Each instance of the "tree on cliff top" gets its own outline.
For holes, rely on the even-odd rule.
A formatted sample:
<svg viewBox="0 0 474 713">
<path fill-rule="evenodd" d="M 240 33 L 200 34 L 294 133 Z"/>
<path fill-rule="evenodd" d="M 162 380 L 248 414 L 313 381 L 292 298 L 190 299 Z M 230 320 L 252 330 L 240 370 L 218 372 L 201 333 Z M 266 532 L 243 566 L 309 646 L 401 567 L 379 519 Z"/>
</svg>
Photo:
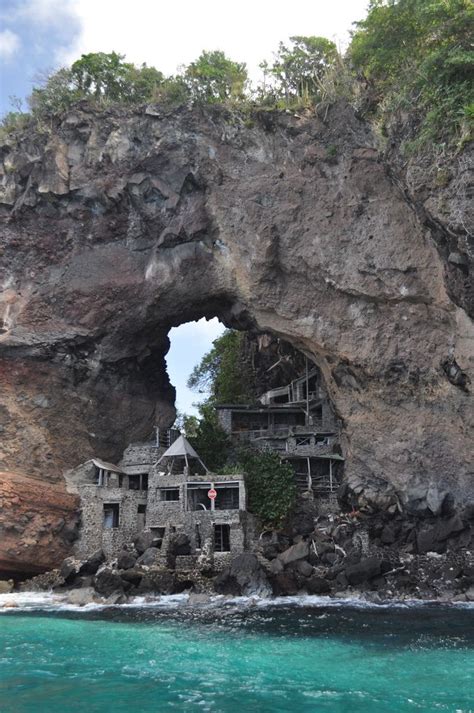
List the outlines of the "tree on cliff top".
<svg viewBox="0 0 474 713">
<path fill-rule="evenodd" d="M 64 68 L 48 76 L 40 88 L 34 88 L 29 103 L 34 113 L 41 116 L 47 116 L 65 109 L 81 99 L 91 99 L 101 102 L 115 102 L 127 104 L 136 104 L 151 100 L 154 94 L 164 81 L 164 75 L 156 69 L 145 64 L 139 67 L 124 61 L 124 56 L 114 52 L 110 53 L 99 52 L 82 55 L 80 59 L 73 63 L 70 69 Z"/>
<path fill-rule="evenodd" d="M 199 58 L 184 69 L 183 79 L 189 90 L 191 98 L 206 103 L 222 103 L 230 99 L 242 99 L 248 76 L 245 64 L 232 61 L 221 51 L 203 51 Z"/>
<path fill-rule="evenodd" d="M 318 96 L 323 78 L 328 69 L 336 62 L 338 55 L 336 45 L 331 41 L 323 37 L 311 36 L 292 36 L 290 40 L 290 47 L 280 42 L 278 52 L 272 65 L 262 64 L 262 69 L 276 80 L 278 92 L 287 98 L 314 99 Z"/>
</svg>

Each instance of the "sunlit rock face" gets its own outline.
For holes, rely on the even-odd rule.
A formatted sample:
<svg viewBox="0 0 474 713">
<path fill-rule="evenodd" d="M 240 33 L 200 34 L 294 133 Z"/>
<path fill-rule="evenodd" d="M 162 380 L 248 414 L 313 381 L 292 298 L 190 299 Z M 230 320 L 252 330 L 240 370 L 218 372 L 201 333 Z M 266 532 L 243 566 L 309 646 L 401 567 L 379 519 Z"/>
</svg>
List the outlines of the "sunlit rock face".
<svg viewBox="0 0 474 713">
<path fill-rule="evenodd" d="M 324 119 L 302 114 L 263 112 L 251 117 L 217 108 L 166 110 L 154 107 L 97 113 L 84 106 L 72 110 L 42 132 L 28 132 L 2 145 L 3 174 L 1 194 L 0 335 L 0 466 L 6 470 L 18 469 L 61 484 L 63 471 L 94 453 L 109 460 L 116 459 L 127 442 L 147 437 L 155 421 L 164 426 L 174 419 L 174 390 L 168 383 L 164 362 L 169 327 L 204 316 L 217 316 L 231 327 L 257 329 L 281 336 L 310 356 L 320 366 L 342 427 L 346 477 L 355 484 L 379 477 L 400 490 L 420 485 L 448 490 L 463 503 L 472 497 L 472 405 L 468 380 L 473 370 L 473 325 L 451 296 L 443 262 L 431 234 L 387 175 L 368 125 L 359 120 L 348 106 L 331 107 Z M 447 364 L 462 371 L 459 379 L 446 373 Z"/>
<path fill-rule="evenodd" d="M 67 554 L 77 534 L 78 517 L 75 511 L 77 506 L 77 498 L 54 485 L 41 480 L 10 471 L 6 473 L 0 471 L 0 579 L 11 576 L 15 577 L 40 573 L 58 564 Z"/>
</svg>

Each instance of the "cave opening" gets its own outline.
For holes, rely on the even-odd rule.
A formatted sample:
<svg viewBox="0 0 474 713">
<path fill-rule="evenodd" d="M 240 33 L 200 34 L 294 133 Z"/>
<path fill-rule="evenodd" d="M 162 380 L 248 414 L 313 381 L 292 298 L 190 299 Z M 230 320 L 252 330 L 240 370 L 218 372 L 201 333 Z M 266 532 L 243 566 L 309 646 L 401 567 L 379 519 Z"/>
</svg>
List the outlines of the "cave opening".
<svg viewBox="0 0 474 713">
<path fill-rule="evenodd" d="M 311 492 L 320 499 L 334 496 L 342 480 L 344 460 L 341 444 L 341 424 L 336 414 L 322 372 L 313 360 L 289 342 L 274 334 L 240 326 L 236 329 L 229 329 L 216 317 L 184 323 L 169 330 L 170 347 L 166 359 L 168 376 L 176 391 L 177 419 L 174 426 L 191 439 L 199 451 L 200 439 L 195 425 L 209 418 L 209 413 L 202 404 L 210 406 L 218 428 L 227 435 L 227 448 L 245 447 L 275 452 L 292 467 L 299 492 Z M 209 359 L 212 350 L 220 359 L 219 370 Z M 194 386 L 190 386 L 190 380 L 194 374 Z M 216 441 L 216 448 L 221 448 L 221 442 Z"/>
</svg>

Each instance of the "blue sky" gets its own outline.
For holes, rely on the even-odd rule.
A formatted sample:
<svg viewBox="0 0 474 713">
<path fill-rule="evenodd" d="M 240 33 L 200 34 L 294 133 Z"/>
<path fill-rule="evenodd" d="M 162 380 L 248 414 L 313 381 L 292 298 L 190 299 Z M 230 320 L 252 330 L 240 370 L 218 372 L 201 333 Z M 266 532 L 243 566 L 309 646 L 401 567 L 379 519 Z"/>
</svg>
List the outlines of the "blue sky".
<svg viewBox="0 0 474 713">
<path fill-rule="evenodd" d="M 347 44 L 352 23 L 364 17 L 368 0 L 278 0 L 244 0 L 232 5 L 221 0 L 182 0 L 177 4 L 166 0 L 31 0 L 0 0 L 0 115 L 10 110 L 9 96 L 16 96 L 24 100 L 29 94 L 38 77 L 52 70 L 70 64 L 83 53 L 113 50 L 126 55 L 128 62 L 152 64 L 168 75 L 198 57 L 202 50 L 222 49 L 233 59 L 246 62 L 252 79 L 259 79 L 259 63 L 264 59 L 271 59 L 280 41 L 294 35 L 322 35 L 334 40 L 343 49 Z M 171 330 L 172 345 L 167 359 L 171 381 L 177 388 L 177 404 L 180 411 L 193 412 L 192 403 L 200 397 L 186 389 L 186 381 L 194 366 L 211 347 L 213 341 L 224 329 L 216 320 L 202 320 Z"/>
<path fill-rule="evenodd" d="M 28 96 L 38 75 L 61 65 L 82 31 L 82 22 L 75 8 L 75 3 L 64 0 L 60 2 L 52 2 L 44 0 L 0 0 L 0 112 L 3 113 L 9 109 L 9 96 L 15 95 L 21 98 Z"/>
<path fill-rule="evenodd" d="M 213 342 L 226 328 L 215 318 L 209 321 L 203 318 L 197 322 L 191 322 L 172 329 L 169 334 L 171 345 L 167 358 L 168 372 L 172 383 L 177 389 L 177 401 L 176 406 L 179 411 L 189 414 L 197 412 L 192 403 L 203 401 L 204 396 L 189 390 L 186 385 L 187 380 L 194 367 L 211 347 Z"/>
</svg>

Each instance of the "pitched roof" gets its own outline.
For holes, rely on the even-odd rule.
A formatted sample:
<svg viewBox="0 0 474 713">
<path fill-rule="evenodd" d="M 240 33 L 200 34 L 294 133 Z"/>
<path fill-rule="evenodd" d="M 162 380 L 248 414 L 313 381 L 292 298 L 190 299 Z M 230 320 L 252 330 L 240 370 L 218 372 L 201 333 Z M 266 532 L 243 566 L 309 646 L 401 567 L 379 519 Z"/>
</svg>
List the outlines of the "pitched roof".
<svg viewBox="0 0 474 713">
<path fill-rule="evenodd" d="M 189 442 L 183 435 L 180 435 L 176 441 L 168 448 L 162 456 L 162 458 L 167 457 L 174 457 L 187 455 L 191 457 L 200 459 L 198 455 Z"/>
<path fill-rule="evenodd" d="M 125 472 L 121 468 L 111 463 L 106 462 L 101 460 L 97 458 L 92 458 L 91 460 L 95 466 L 104 470 L 110 471 L 116 473 L 122 474 Z"/>
</svg>

